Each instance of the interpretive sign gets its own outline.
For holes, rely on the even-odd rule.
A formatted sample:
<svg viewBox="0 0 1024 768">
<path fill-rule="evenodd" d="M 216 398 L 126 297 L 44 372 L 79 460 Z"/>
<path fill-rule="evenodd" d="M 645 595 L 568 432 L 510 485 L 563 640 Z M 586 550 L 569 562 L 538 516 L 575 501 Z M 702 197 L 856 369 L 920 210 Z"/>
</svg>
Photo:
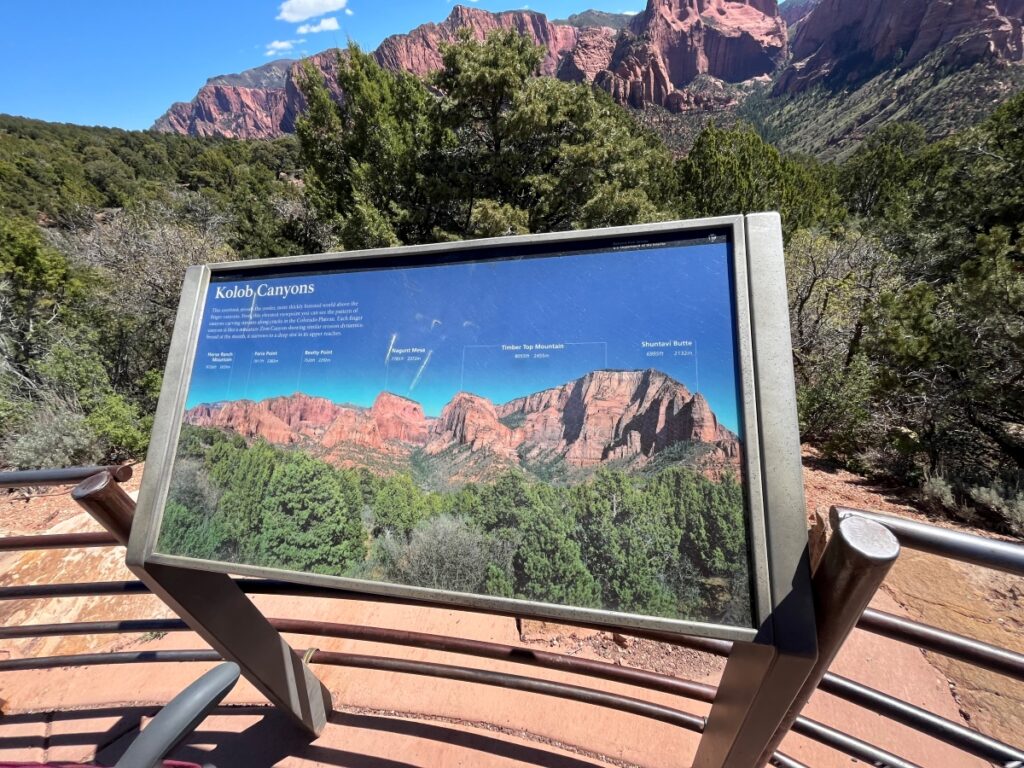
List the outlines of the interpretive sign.
<svg viewBox="0 0 1024 768">
<path fill-rule="evenodd" d="M 772 610 L 757 399 L 756 335 L 749 304 L 750 269 L 759 270 L 742 216 L 727 219 L 216 265 L 192 270 L 186 284 L 140 505 L 143 530 L 132 536 L 140 561 L 233 573 L 264 575 L 361 591 L 592 623 L 751 639 Z M 758 279 L 782 281 L 777 269 Z"/>
</svg>

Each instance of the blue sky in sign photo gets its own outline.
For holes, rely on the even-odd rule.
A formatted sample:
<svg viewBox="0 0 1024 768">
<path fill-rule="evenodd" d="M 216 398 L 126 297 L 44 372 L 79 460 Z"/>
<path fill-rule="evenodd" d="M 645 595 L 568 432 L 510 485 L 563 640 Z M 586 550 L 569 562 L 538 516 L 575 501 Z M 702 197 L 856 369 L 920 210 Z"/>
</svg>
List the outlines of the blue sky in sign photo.
<svg viewBox="0 0 1024 768">
<path fill-rule="evenodd" d="M 383 390 L 420 402 L 428 416 L 436 416 L 458 391 L 469 391 L 499 404 L 571 381 L 597 369 L 659 370 L 704 395 L 723 425 L 739 433 L 736 357 L 728 244 L 723 243 L 553 257 L 219 282 L 210 285 L 187 405 L 292 395 L 299 392 L 368 408 Z M 282 307 L 309 309 L 338 302 L 359 325 L 321 339 L 304 332 L 292 338 L 272 338 L 301 322 L 280 313 Z M 263 323 L 258 336 L 237 326 L 242 322 Z M 333 311 L 325 325 L 337 326 L 344 318 Z M 265 296 L 292 290 L 305 291 L 293 296 Z M 210 323 L 235 327 L 226 335 Z"/>
</svg>

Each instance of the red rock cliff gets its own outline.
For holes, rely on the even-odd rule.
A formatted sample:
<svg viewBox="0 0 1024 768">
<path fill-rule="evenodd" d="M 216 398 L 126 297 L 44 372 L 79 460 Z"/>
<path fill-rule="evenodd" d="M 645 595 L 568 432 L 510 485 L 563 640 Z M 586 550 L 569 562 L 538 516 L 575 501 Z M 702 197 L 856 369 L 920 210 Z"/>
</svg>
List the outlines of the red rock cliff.
<svg viewBox="0 0 1024 768">
<path fill-rule="evenodd" d="M 288 397 L 278 397 L 256 402 L 248 400 L 233 401 L 228 403 L 196 406 L 185 414 L 186 423 L 198 426 L 227 429 L 249 439 L 261 438 L 271 443 L 285 445 L 300 442 L 303 437 L 319 437 L 332 422 L 336 420 L 340 407 L 325 398 L 312 397 L 299 393 Z"/>
<path fill-rule="evenodd" d="M 986 58 L 1019 62 L 1024 56 L 1024 39 L 1021 16 L 1024 6 L 1023 0 L 903 0 L 899 4 L 886 0 L 822 0 L 800 23 L 792 40 L 793 61 L 782 74 L 775 86 L 775 93 L 796 93 L 820 83 L 836 88 L 857 84 L 890 67 L 909 68 L 934 51 L 945 48 L 945 64 L 966 66 Z"/>
<path fill-rule="evenodd" d="M 573 382 L 510 402 L 500 408 L 498 414 L 503 420 L 521 424 L 514 429 L 521 437 L 518 441 L 527 456 L 561 455 L 570 465 L 588 467 L 608 460 L 647 458 L 678 442 L 738 443 L 735 435 L 720 425 L 702 395 L 692 395 L 684 385 L 655 369 L 641 371 L 595 371 Z"/>
<path fill-rule="evenodd" d="M 227 429 L 250 439 L 262 439 L 277 445 L 302 445 L 331 460 L 340 459 L 346 467 L 383 456 L 404 462 L 419 447 L 432 457 L 452 449 L 467 449 L 482 461 L 464 466 L 465 481 L 486 476 L 491 459 L 505 466 L 521 462 L 564 460 L 569 466 L 587 468 L 609 461 L 644 462 L 679 442 L 710 445 L 713 464 L 737 466 L 740 453 L 738 437 L 720 424 L 702 394 L 691 394 L 683 384 L 656 370 L 596 370 L 574 381 L 496 406 L 488 399 L 464 391 L 453 396 L 436 420 L 427 419 L 419 403 L 387 392 L 381 393 L 370 409 L 333 403 L 327 399 L 299 394 L 256 402 L 246 400 L 197 406 L 186 413 L 186 424 Z"/>
<path fill-rule="evenodd" d="M 404 35 L 396 35 L 385 39 L 374 53 L 375 58 L 382 66 L 397 71 L 407 71 L 422 77 L 442 67 L 441 45 L 456 41 L 460 30 L 468 29 L 476 40 L 483 40 L 494 30 L 513 30 L 529 38 L 536 44 L 544 47 L 547 53 L 541 67 L 541 74 L 554 75 L 562 59 L 575 45 L 578 31 L 575 27 L 550 23 L 543 14 L 530 11 L 511 11 L 496 13 L 457 5 L 447 19 L 440 24 L 425 24 Z"/>
<path fill-rule="evenodd" d="M 620 100 L 638 106 L 646 102 L 659 104 L 674 110 L 686 102 L 681 90 L 699 75 L 705 74 L 730 82 L 738 82 L 772 72 L 785 56 L 787 47 L 786 26 L 779 15 L 775 0 L 751 0 L 747 2 L 731 2 L 727 0 L 648 0 L 648 7 L 630 23 L 630 33 L 620 39 L 608 71 L 599 81 Z"/>
<path fill-rule="evenodd" d="M 684 89 L 697 75 L 704 74 L 734 83 L 772 72 L 786 53 L 786 29 L 774 0 L 648 0 L 647 9 L 632 20 L 628 29 L 620 33 L 606 27 L 580 28 L 548 21 L 544 15 L 530 11 L 489 12 L 457 5 L 444 23 L 423 25 L 406 34 L 386 38 L 373 55 L 383 67 L 424 76 L 441 68 L 441 46 L 456 39 L 460 29 L 468 29 L 477 40 L 498 29 L 515 30 L 546 50 L 540 73 L 574 82 L 595 82 L 610 92 L 619 102 L 639 107 L 652 102 L 678 111 L 694 104 Z M 177 103 L 153 125 L 158 130 L 198 135 L 269 139 L 292 131 L 305 102 L 298 84 L 302 62 L 293 63 L 283 87 L 249 88 L 225 84 L 204 86 L 191 103 Z M 336 83 L 337 51 L 332 49 L 307 59 L 322 74 L 337 100 L 342 98 Z"/>
<path fill-rule="evenodd" d="M 360 446 L 387 452 L 401 447 L 394 444 L 423 445 L 427 440 L 429 424 L 419 403 L 385 392 L 379 395 L 372 407 L 368 409 L 334 403 L 327 399 L 298 393 L 291 396 L 273 398 L 257 402 L 242 400 L 227 403 L 197 406 L 186 413 L 185 420 L 189 424 L 230 430 L 248 439 L 260 438 L 277 445 L 305 443 L 317 445 L 329 450 L 339 445 Z"/>
<path fill-rule="evenodd" d="M 447 404 L 432 427 L 429 441 L 426 447 L 427 454 L 436 454 L 454 446 L 467 446 L 473 451 L 487 451 L 501 457 L 510 459 L 514 457 L 517 444 L 517 435 L 500 421 L 494 405 L 488 399 L 466 392 L 460 392 Z"/>
</svg>

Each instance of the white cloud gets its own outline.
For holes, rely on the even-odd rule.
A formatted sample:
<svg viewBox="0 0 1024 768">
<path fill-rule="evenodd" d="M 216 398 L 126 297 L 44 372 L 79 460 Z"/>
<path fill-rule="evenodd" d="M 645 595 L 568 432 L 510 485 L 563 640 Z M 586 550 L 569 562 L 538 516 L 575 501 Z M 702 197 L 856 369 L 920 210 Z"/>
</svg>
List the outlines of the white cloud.
<svg viewBox="0 0 1024 768">
<path fill-rule="evenodd" d="M 285 0 L 279 7 L 278 20 L 294 23 L 300 22 L 344 9 L 347 4 L 348 0 Z"/>
<path fill-rule="evenodd" d="M 350 8 L 345 7 L 344 11 L 345 15 L 349 16 L 353 16 L 354 15 L 354 11 Z"/>
<path fill-rule="evenodd" d="M 336 31 L 340 28 L 337 18 L 333 17 L 327 17 L 314 24 L 306 24 L 300 25 L 297 29 L 297 34 L 307 34 L 318 33 L 328 31 Z"/>
<path fill-rule="evenodd" d="M 274 40 L 267 44 L 264 56 L 271 56 L 291 51 L 294 49 L 295 45 L 305 42 L 305 39 L 296 39 L 292 40 Z"/>
</svg>

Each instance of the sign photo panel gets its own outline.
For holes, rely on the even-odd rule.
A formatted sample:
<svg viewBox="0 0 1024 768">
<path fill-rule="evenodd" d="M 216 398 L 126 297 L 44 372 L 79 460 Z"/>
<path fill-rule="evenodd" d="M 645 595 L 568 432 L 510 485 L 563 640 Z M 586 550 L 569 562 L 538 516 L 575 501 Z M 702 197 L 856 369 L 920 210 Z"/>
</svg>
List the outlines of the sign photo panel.
<svg viewBox="0 0 1024 768">
<path fill-rule="evenodd" d="M 220 265 L 203 269 L 176 338 L 184 370 L 165 387 L 154 450 L 163 456 L 161 478 L 144 489 L 140 507 L 150 511 L 145 555 L 153 561 L 226 572 L 259 575 L 541 617 L 749 638 L 763 620 L 765 556 L 757 446 L 742 219 L 700 225 L 667 225 Z"/>
</svg>

